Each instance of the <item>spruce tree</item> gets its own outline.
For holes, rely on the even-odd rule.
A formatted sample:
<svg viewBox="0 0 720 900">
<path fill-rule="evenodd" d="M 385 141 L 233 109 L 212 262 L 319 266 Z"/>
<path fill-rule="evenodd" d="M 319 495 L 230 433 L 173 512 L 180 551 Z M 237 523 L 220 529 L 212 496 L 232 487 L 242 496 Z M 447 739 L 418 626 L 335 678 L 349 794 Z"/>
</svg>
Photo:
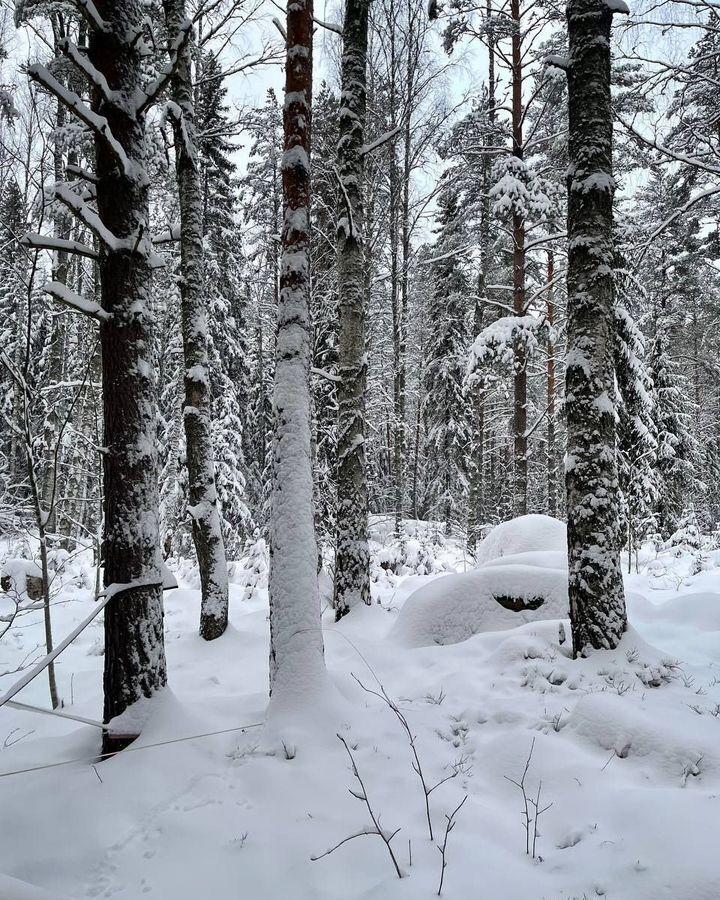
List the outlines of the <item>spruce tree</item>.
<svg viewBox="0 0 720 900">
<path fill-rule="evenodd" d="M 423 403 L 429 468 L 427 490 L 430 516 L 447 523 L 448 527 L 463 526 L 467 507 L 467 454 L 470 443 L 470 408 L 463 389 L 467 355 L 467 336 L 468 284 L 457 253 L 466 239 L 456 192 L 448 188 L 439 199 L 439 235 L 432 252 L 437 259 L 430 267 L 432 286 L 428 315 L 431 324 L 425 369 L 425 394 Z"/>
</svg>

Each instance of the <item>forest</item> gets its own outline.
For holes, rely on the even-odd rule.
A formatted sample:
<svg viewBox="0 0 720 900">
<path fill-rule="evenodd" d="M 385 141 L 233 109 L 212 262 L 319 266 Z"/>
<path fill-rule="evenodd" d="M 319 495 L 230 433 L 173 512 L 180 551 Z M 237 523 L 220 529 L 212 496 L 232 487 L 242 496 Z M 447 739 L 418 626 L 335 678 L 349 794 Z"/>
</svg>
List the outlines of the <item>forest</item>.
<svg viewBox="0 0 720 900">
<path fill-rule="evenodd" d="M 714 842 L 720 806 L 720 5 L 712 0 L 227 0 L 0 0 L 0 900 L 74 900 L 82 897 L 235 900 L 470 900 L 719 900 L 720 874 Z"/>
</svg>

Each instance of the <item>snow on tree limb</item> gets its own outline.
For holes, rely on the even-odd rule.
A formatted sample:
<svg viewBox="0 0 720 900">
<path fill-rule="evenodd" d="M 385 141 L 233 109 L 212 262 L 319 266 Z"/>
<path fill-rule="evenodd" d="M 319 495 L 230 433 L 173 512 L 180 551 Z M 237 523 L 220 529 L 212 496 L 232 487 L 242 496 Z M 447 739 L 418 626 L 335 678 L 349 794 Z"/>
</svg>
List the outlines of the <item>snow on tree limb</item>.
<svg viewBox="0 0 720 900">
<path fill-rule="evenodd" d="M 92 64 L 87 56 L 81 52 L 75 43 L 66 38 L 59 42 L 58 47 L 61 52 L 69 58 L 79 71 L 87 77 L 91 84 L 95 86 L 107 103 L 117 106 L 124 106 L 122 99 L 118 93 L 111 90 L 104 75 Z"/>
<path fill-rule="evenodd" d="M 122 239 L 113 234 L 104 224 L 97 213 L 89 207 L 85 201 L 66 185 L 57 185 L 55 192 L 56 198 L 72 212 L 111 250 L 115 252 L 126 252 L 143 256 L 152 268 L 164 268 L 165 262 L 161 256 L 153 251 L 151 239 L 143 234 L 142 229 L 134 236 Z"/>
<path fill-rule="evenodd" d="M 314 16 L 313 17 L 313 22 L 317 25 L 325 29 L 341 36 L 343 35 L 343 31 L 342 26 L 334 23 L 326 22 Z"/>
<path fill-rule="evenodd" d="M 75 92 L 67 88 L 58 81 L 44 65 L 35 64 L 28 67 L 27 72 L 29 78 L 38 83 L 52 94 L 62 103 L 85 125 L 103 140 L 126 176 L 130 178 L 144 176 L 128 158 L 122 146 L 112 133 L 107 119 L 91 110 Z"/>
<path fill-rule="evenodd" d="M 89 300 L 74 292 L 61 282 L 54 281 L 45 284 L 42 289 L 60 303 L 99 321 L 105 321 L 112 318 L 112 314 L 103 309 L 97 302 Z"/>
<path fill-rule="evenodd" d="M 90 208 L 81 197 L 80 197 L 66 185 L 57 185 L 55 192 L 56 198 L 84 223 L 105 245 L 114 250 L 120 249 L 127 241 L 122 240 L 112 233 L 104 224 L 97 213 Z"/>
<path fill-rule="evenodd" d="M 143 98 L 137 105 L 135 109 L 136 115 L 142 114 L 157 98 L 169 84 L 176 70 L 184 49 L 187 45 L 190 39 L 192 31 L 192 22 L 187 18 L 178 31 L 169 48 L 170 61 L 161 70 L 159 75 L 142 92 Z"/>
<path fill-rule="evenodd" d="M 94 29 L 107 34 L 110 30 L 110 26 L 100 15 L 92 0 L 72 0 L 83 16 Z"/>
<path fill-rule="evenodd" d="M 168 228 L 152 236 L 151 240 L 154 245 L 161 245 L 179 241 L 181 237 L 180 225 L 176 223 Z"/>
<path fill-rule="evenodd" d="M 97 176 L 93 173 L 78 165 L 68 164 L 66 167 L 66 173 L 69 175 L 73 175 L 80 179 L 87 181 L 90 184 L 97 184 Z"/>
<path fill-rule="evenodd" d="M 31 249 L 57 251 L 62 251 L 75 254 L 93 259 L 97 259 L 99 254 L 96 250 L 78 241 L 62 239 L 47 235 L 37 233 L 27 232 L 20 240 L 20 244 Z"/>
<path fill-rule="evenodd" d="M 364 156 L 370 154 L 381 147 L 399 134 L 403 130 L 403 125 L 401 124 L 381 135 L 369 144 L 363 145 L 360 149 L 360 153 Z"/>
</svg>

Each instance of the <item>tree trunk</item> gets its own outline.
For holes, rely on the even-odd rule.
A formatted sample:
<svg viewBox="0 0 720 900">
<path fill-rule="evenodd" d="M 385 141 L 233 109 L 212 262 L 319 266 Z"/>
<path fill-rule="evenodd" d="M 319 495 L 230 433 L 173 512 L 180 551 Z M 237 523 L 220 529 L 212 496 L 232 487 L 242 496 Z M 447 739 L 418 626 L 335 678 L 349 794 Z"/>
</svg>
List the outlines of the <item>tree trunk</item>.
<svg viewBox="0 0 720 900">
<path fill-rule="evenodd" d="M 95 138 L 98 211 L 103 224 L 125 244 L 101 245 L 99 265 L 103 308 L 113 316 L 101 323 L 104 418 L 104 579 L 106 588 L 113 586 L 114 595 L 105 608 L 104 718 L 107 723 L 142 697 L 148 697 L 167 683 L 163 628 L 162 579 L 159 539 L 156 428 L 157 414 L 152 362 L 153 330 L 149 288 L 151 275 L 148 250 L 149 180 L 147 175 L 144 115 L 132 114 L 94 91 L 93 110 L 106 117 L 114 139 L 122 146 L 130 164 L 121 168 L 105 140 Z M 90 40 L 90 58 L 112 90 L 125 97 L 134 97 L 141 82 L 144 62 L 142 51 L 132 34 L 142 26 L 145 9 L 140 0 L 95 0 L 95 8 L 109 26 L 107 30 L 92 29 Z M 127 741 L 104 733 L 104 750 L 120 749 Z"/>
<path fill-rule="evenodd" d="M 323 677 L 324 665 L 317 569 L 317 552 L 313 506 L 313 475 L 311 467 L 311 398 L 309 377 L 312 352 L 312 336 L 309 306 L 310 278 L 310 135 L 312 100 L 312 56 L 313 0 L 294 0 L 287 8 L 287 50 L 285 100 L 283 117 L 285 144 L 282 166 L 284 214 L 274 385 L 273 476 L 271 500 L 271 559 L 269 583 L 270 615 L 270 686 L 274 701 L 281 694 L 307 693 L 309 686 Z"/>
<path fill-rule="evenodd" d="M 519 516 L 527 513 L 528 468 L 527 449 L 527 349 L 524 341 L 520 338 L 515 341 L 514 352 L 513 405 L 513 438 L 514 442 L 513 465 L 513 516 Z M 520 11 L 520 0 L 511 0 L 511 16 L 513 28 L 512 41 L 512 125 L 513 157 L 523 160 L 523 116 L 522 41 Z M 525 310 L 525 218 L 515 209 L 512 216 L 513 246 L 513 307 L 515 316 L 524 316 Z"/>
<path fill-rule="evenodd" d="M 557 461 L 556 438 L 556 377 L 555 344 L 552 335 L 548 338 L 547 353 L 547 499 L 548 515 L 557 516 Z M 547 322 L 552 332 L 555 318 L 554 288 L 552 284 L 554 277 L 554 255 L 552 251 L 548 251 L 547 258 L 547 293 L 546 312 Z"/>
<path fill-rule="evenodd" d="M 192 531 L 201 582 L 200 636 L 209 641 L 220 637 L 228 626 L 228 573 L 215 480 L 215 464 L 211 432 L 212 407 L 207 342 L 207 311 L 205 305 L 203 261 L 203 195 L 195 143 L 195 115 L 192 86 L 190 50 L 187 45 L 182 49 L 172 82 L 172 95 L 180 114 L 173 116 L 177 181 L 180 206 L 181 277 L 179 281 L 185 373 L 185 402 L 183 412 L 188 473 L 189 512 L 192 519 Z M 185 0 L 163 0 L 168 35 L 173 39 L 181 33 L 186 19 Z"/>
<path fill-rule="evenodd" d="M 605 0 L 569 0 L 567 8 L 570 60 L 568 72 L 569 106 L 568 232 L 568 325 L 566 371 L 566 406 L 568 445 L 566 469 L 570 610 L 574 655 L 583 655 L 588 648 L 614 648 L 620 640 L 627 622 L 620 559 L 621 544 L 616 443 L 613 350 L 614 311 L 612 214 L 615 185 L 612 176 L 612 121 L 610 79 L 610 33 L 613 12 Z"/>
<path fill-rule="evenodd" d="M 340 619 L 356 603 L 370 604 L 367 479 L 365 456 L 367 356 L 366 351 L 366 292 L 363 268 L 364 256 L 363 153 L 366 112 L 366 77 L 369 0 L 347 0 L 343 33 L 342 84 L 339 117 L 338 169 L 342 192 L 337 234 L 338 256 L 338 317 L 339 351 L 338 413 L 337 531 L 334 592 L 335 619 Z"/>
</svg>

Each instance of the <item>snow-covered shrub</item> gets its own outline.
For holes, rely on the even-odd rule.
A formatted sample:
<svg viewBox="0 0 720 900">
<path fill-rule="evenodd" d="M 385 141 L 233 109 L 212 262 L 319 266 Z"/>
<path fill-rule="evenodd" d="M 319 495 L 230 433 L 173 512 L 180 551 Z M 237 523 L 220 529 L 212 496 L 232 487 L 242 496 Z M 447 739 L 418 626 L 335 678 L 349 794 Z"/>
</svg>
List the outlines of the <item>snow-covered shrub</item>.
<svg viewBox="0 0 720 900">
<path fill-rule="evenodd" d="M 685 511 L 682 517 L 677 530 L 672 534 L 667 543 L 668 548 L 678 547 L 684 549 L 699 550 L 702 545 L 702 538 L 700 530 L 694 510 L 690 509 Z"/>
<path fill-rule="evenodd" d="M 267 590 L 269 569 L 269 552 L 265 539 L 260 536 L 260 532 L 256 529 L 252 539 L 247 540 L 243 557 L 236 569 L 232 574 L 233 582 L 243 587 L 243 600 L 256 599 L 261 591 Z"/>
</svg>

